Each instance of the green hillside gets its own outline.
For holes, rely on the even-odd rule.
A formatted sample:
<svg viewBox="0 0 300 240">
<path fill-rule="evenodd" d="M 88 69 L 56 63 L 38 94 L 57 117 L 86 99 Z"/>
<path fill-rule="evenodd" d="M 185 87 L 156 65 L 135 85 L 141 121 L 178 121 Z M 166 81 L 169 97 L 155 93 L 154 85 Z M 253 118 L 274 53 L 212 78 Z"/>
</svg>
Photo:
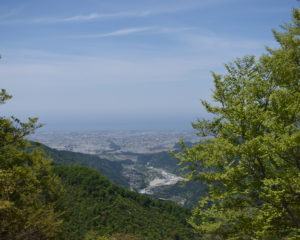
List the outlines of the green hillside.
<svg viewBox="0 0 300 240">
<path fill-rule="evenodd" d="M 54 167 L 54 172 L 61 177 L 65 190 L 62 200 L 62 204 L 65 211 L 63 228 L 70 240 L 83 239 L 85 235 L 92 231 L 96 232 L 99 236 L 115 234 L 133 234 L 138 239 L 152 240 L 167 239 L 197 239 L 194 235 L 190 226 L 186 223 L 186 219 L 190 214 L 189 210 L 182 208 L 171 202 L 156 200 L 150 198 L 124 189 L 110 182 L 96 171 L 86 167 L 76 166 L 62 166 L 59 165 Z"/>
<path fill-rule="evenodd" d="M 94 169 L 98 171 L 103 175 L 116 184 L 129 189 L 129 185 L 127 181 L 123 176 L 121 172 L 122 170 L 122 166 L 120 162 L 116 162 L 110 161 L 106 159 L 101 158 L 95 155 L 81 153 L 66 151 L 62 151 L 47 147 L 48 146 L 38 143 L 34 143 L 35 146 L 40 146 L 47 156 L 53 159 L 54 164 L 73 165 L 77 165 L 86 166 Z M 122 163 L 126 163 L 124 160 Z"/>
</svg>

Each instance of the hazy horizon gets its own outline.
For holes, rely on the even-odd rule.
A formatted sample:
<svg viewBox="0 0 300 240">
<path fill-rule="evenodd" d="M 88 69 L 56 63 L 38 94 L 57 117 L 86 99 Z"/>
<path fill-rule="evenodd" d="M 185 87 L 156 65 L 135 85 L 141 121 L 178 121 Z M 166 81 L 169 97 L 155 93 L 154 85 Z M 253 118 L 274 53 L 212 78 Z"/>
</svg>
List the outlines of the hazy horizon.
<svg viewBox="0 0 300 240">
<path fill-rule="evenodd" d="M 22 119 L 29 117 L 39 117 L 41 122 L 46 124 L 44 130 L 58 131 L 99 130 L 191 130 L 191 123 L 199 117 L 208 117 L 200 103 L 200 99 L 210 99 L 213 82 L 210 72 L 224 73 L 223 64 L 245 55 L 260 55 L 265 52 L 265 46 L 277 47 L 271 29 L 280 30 L 279 25 L 290 21 L 291 9 L 297 5 L 296 0 L 252 0 L 185 0 L 147 1 L 127 0 L 97 1 L 93 0 L 79 1 L 59 0 L 47 1 L 30 0 L 26 1 L 0 1 L 1 51 L 2 58 L 0 62 L 1 84 L 0 88 L 4 88 L 15 97 L 0 108 L 4 116 L 13 115 Z"/>
<path fill-rule="evenodd" d="M 192 119 L 188 119 L 188 117 L 182 118 L 180 119 L 179 117 L 175 119 L 174 118 L 156 119 L 121 119 L 119 120 L 115 118 L 97 119 L 90 120 L 88 119 L 82 120 L 78 119 L 71 121 L 56 120 L 50 120 L 51 125 L 48 124 L 40 119 L 39 122 L 44 124 L 43 128 L 38 129 L 38 132 L 61 132 L 71 132 L 100 131 L 193 131 L 191 123 L 196 121 L 196 118 Z"/>
</svg>

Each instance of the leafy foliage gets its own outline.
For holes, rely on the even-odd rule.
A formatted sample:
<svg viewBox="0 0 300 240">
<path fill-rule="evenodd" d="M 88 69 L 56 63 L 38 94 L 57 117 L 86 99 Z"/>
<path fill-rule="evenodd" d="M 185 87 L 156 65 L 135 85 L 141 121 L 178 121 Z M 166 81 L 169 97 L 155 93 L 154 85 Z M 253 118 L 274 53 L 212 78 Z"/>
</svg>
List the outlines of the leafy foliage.
<svg viewBox="0 0 300 240">
<path fill-rule="evenodd" d="M 182 142 L 183 152 L 176 155 L 184 165 L 188 163 L 191 170 L 190 178 L 199 179 L 207 184 L 209 188 L 207 196 L 201 199 L 190 220 L 191 224 L 202 234 L 204 239 L 300 239 L 300 131 L 299 127 L 300 115 L 300 18 L 299 9 L 294 9 L 293 16 L 293 23 L 284 25 L 284 32 L 273 32 L 280 46 L 277 50 L 268 49 L 269 54 L 262 56 L 257 63 L 253 56 L 248 56 L 226 65 L 227 74 L 223 75 L 213 74 L 215 85 L 213 100 L 218 104 L 214 106 L 206 101 L 201 101 L 207 111 L 215 116 L 212 120 L 201 119 L 192 125 L 198 130 L 199 136 L 214 136 L 190 148 L 185 147 Z"/>
<path fill-rule="evenodd" d="M 59 179 L 54 175 L 51 172 L 49 159 L 45 158 L 42 152 L 35 150 L 30 153 L 25 150 L 30 144 L 23 137 L 33 132 L 38 126 L 36 118 L 30 118 L 29 122 L 25 123 L 13 117 L 9 119 L 1 116 L 0 121 L 0 239 L 14 240 L 23 239 L 59 239 L 60 227 L 62 222 L 60 218 L 61 213 L 58 208 L 57 201 L 62 191 Z M 0 91 L 0 104 L 4 104 L 11 96 L 7 94 L 5 90 Z"/>
</svg>

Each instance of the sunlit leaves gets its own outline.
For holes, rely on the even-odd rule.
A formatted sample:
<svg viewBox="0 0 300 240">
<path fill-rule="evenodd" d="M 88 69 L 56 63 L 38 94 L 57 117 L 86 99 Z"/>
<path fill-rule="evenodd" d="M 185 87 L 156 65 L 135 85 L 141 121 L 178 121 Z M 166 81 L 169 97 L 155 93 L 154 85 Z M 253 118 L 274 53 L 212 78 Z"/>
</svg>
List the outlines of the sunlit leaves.
<svg viewBox="0 0 300 240">
<path fill-rule="evenodd" d="M 199 136 L 211 136 L 211 138 L 205 138 L 198 144 L 189 149 L 185 148 L 177 156 L 182 163 L 189 164 L 191 171 L 189 178 L 199 179 L 209 186 L 207 197 L 200 200 L 198 208 L 195 209 L 190 222 L 197 229 L 204 239 L 300 239 L 300 131 L 299 127 L 300 119 L 300 12 L 297 8 L 293 12 L 293 23 L 285 25 L 283 33 L 274 31 L 275 38 L 281 46 L 277 49 L 268 49 L 269 53 L 263 56 L 256 62 L 254 57 L 248 56 L 225 65 L 227 73 L 223 75 L 213 74 L 215 85 L 213 99 L 217 104 L 215 105 L 205 101 L 202 102 L 208 112 L 214 114 L 215 118 L 211 120 L 200 120 L 192 126 L 199 131 Z"/>
</svg>

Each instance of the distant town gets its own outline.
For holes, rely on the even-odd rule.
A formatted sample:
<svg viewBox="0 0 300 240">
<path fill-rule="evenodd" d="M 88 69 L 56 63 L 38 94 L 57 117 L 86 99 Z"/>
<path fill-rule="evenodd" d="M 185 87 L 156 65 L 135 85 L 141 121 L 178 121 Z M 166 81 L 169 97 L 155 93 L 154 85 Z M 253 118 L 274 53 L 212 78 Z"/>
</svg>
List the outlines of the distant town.
<svg viewBox="0 0 300 240">
<path fill-rule="evenodd" d="M 64 150 L 92 154 L 101 154 L 110 152 L 113 153 L 123 152 L 144 153 L 152 153 L 171 150 L 179 140 L 181 138 L 189 142 L 194 142 L 199 141 L 199 137 L 192 131 L 90 131 L 88 132 L 39 132 L 29 137 L 30 140 L 40 142 L 50 147 L 60 150 Z"/>
</svg>

